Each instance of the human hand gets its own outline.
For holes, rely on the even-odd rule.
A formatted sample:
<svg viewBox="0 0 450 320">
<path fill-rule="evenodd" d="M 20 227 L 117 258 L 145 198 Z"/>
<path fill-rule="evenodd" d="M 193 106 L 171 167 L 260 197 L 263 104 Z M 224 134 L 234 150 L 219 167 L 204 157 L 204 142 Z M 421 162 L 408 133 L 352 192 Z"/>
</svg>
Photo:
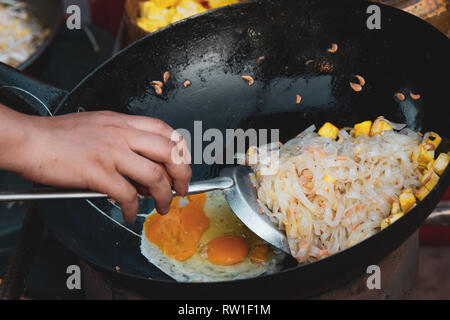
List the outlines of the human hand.
<svg viewBox="0 0 450 320">
<path fill-rule="evenodd" d="M 46 185 L 84 189 L 88 189 L 106 194 L 120 204 L 125 220 L 129 222 L 134 221 L 138 208 L 137 194 L 150 195 L 155 199 L 156 208 L 159 213 L 167 213 L 172 197 L 171 186 L 165 174 L 165 168 L 173 182 L 173 187 L 177 193 L 184 195 L 187 191 L 191 173 L 189 152 L 184 141 L 178 142 L 171 140 L 174 130 L 164 122 L 153 118 L 128 115 L 105 111 L 99 112 L 87 112 L 57 116 L 49 118 L 20 115 L 20 130 L 26 130 L 19 152 L 14 152 L 16 159 L 5 168 L 17 172 L 27 179 Z M 185 160 L 182 164 L 175 163 L 171 155 L 175 147 Z M 0 156 L 0 166 L 2 161 Z M 124 178 L 128 177 L 131 181 Z"/>
</svg>

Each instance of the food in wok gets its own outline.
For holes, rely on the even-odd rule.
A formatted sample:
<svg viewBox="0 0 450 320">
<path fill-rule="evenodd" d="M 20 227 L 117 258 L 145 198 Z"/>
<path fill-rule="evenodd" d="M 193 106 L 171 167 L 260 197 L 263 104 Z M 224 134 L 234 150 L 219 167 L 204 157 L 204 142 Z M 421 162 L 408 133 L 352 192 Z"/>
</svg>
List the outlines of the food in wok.
<svg viewBox="0 0 450 320">
<path fill-rule="evenodd" d="M 49 33 L 49 30 L 44 28 L 37 20 L 34 16 L 29 13 L 25 3 L 17 0 L 0 0 L 0 62 L 16 67 L 26 61 L 36 50 L 43 42 Z"/>
<path fill-rule="evenodd" d="M 274 273 L 282 269 L 282 264 L 286 254 L 272 247 L 247 228 L 236 216 L 228 205 L 223 194 L 219 190 L 206 193 L 184 197 L 178 197 L 173 200 L 169 213 L 163 216 L 154 212 L 147 216 L 142 233 L 141 242 L 141 252 L 149 261 L 176 280 L 185 282 L 198 281 L 223 281 L 250 278 L 265 274 Z"/>
<path fill-rule="evenodd" d="M 325 123 L 316 134 L 315 126 L 311 126 L 293 139 L 275 148 L 249 148 L 246 161 L 252 166 L 255 173 L 258 200 L 261 207 L 261 214 L 267 214 L 278 227 L 286 232 L 291 253 L 300 263 L 311 262 L 334 254 L 363 240 L 398 220 L 415 206 L 417 200 L 423 200 L 436 185 L 450 161 L 450 154 L 442 153 L 435 159 L 437 149 L 442 139 L 437 133 L 429 132 L 424 135 L 413 131 L 400 124 L 395 124 L 379 116 L 374 122 L 366 121 L 356 124 L 351 128 L 339 129 L 329 122 Z M 262 174 L 264 156 L 273 158 L 275 152 L 278 156 L 278 170 L 275 174 L 267 175 Z"/>
<path fill-rule="evenodd" d="M 292 256 L 300 263 L 307 263 L 329 256 L 353 245 L 394 223 L 415 206 L 417 201 L 423 200 L 436 185 L 450 161 L 450 154 L 442 153 L 435 157 L 442 138 L 434 132 L 423 134 L 407 129 L 406 125 L 393 123 L 381 116 L 374 121 L 365 121 L 348 128 L 339 129 L 327 121 L 316 133 L 314 124 L 285 144 L 278 144 L 248 149 L 246 160 L 255 173 L 251 178 L 257 190 L 258 201 L 261 207 L 260 214 L 267 214 L 278 228 L 285 231 Z M 164 216 L 154 213 L 147 216 L 142 233 L 141 252 L 152 263 L 178 281 L 221 281 L 247 278 L 273 273 L 281 269 L 285 255 L 262 240 L 241 223 L 229 207 L 220 191 L 175 198 L 168 214 Z M 267 159 L 278 162 L 277 170 L 269 174 L 263 170 Z"/>
</svg>

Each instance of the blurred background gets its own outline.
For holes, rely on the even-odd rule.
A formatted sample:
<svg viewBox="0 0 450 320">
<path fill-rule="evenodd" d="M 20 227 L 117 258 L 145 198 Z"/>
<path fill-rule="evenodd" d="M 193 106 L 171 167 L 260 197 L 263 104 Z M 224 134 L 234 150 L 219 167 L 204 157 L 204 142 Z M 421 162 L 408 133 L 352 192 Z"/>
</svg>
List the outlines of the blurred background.
<svg viewBox="0 0 450 320">
<path fill-rule="evenodd" d="M 149 1 L 131 0 L 46 0 L 36 1 L 0 0 L 0 61 L 19 69 L 28 74 L 49 84 L 69 91 L 92 70 L 122 48 L 142 37 L 169 24 L 200 12 L 238 2 L 240 0 L 153 0 Z M 428 299 L 437 298 L 450 299 L 450 279 L 447 275 L 450 265 L 450 227 L 448 221 L 439 221 L 422 227 L 419 232 L 420 245 L 418 274 L 410 298 Z M 66 266 L 76 259 L 49 236 L 43 238 L 27 277 L 27 298 L 83 298 L 83 293 L 68 293 L 58 287 L 58 277 L 65 277 L 63 273 L 54 271 L 60 266 Z M 17 241 L 22 222 L 30 207 L 29 203 L 15 202 L 17 203 L 0 203 L 0 283 L 5 274 Z M 404 10 L 426 20 L 450 38 L 450 0 L 387 0 L 378 2 Z M 24 189 L 32 185 L 12 173 L 0 171 L 0 190 Z M 78 30 L 68 30 L 65 25 L 66 8 L 74 3 L 80 7 L 82 28 Z M 448 190 L 437 210 L 450 212 L 450 190 Z M 42 282 L 40 275 L 42 271 L 55 276 L 54 283 Z"/>
</svg>

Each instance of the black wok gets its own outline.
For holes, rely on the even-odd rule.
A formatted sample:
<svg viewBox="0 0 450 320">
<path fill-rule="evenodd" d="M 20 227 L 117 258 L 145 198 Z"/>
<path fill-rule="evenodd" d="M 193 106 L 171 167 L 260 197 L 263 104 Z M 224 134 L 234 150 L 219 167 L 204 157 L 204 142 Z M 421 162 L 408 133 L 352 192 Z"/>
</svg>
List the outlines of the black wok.
<svg viewBox="0 0 450 320">
<path fill-rule="evenodd" d="M 382 115 L 397 122 L 406 122 L 411 128 L 423 131 L 432 130 L 450 138 L 448 102 L 448 81 L 440 80 L 449 73 L 449 40 L 424 21 L 395 9 L 381 5 L 382 30 L 367 30 L 366 25 L 366 8 L 372 3 L 363 1 L 278 0 L 273 1 L 251 1 L 210 12 L 170 26 L 135 43 L 99 67 L 69 93 L 45 86 L 2 67 L 0 73 L 0 84 L 16 84 L 35 94 L 57 114 L 75 112 L 81 107 L 87 110 L 109 110 L 161 118 L 175 128 L 193 129 L 193 120 L 203 120 L 203 130 L 210 128 L 280 128 L 281 139 L 285 141 L 313 123 L 319 126 L 328 120 L 341 127 Z M 395 224 L 357 245 L 325 259 L 308 265 L 287 268 L 276 274 L 252 279 L 218 283 L 176 283 L 146 261 L 139 252 L 139 238 L 100 213 L 97 208 L 119 221 L 119 212 L 107 200 L 93 203 L 97 209 L 84 200 L 41 202 L 39 208 L 49 230 L 66 246 L 81 257 L 112 273 L 120 265 L 120 281 L 151 298 L 268 298 L 309 297 L 338 286 L 364 273 L 369 265 L 376 264 L 409 237 L 422 223 L 436 205 L 450 183 L 448 169 L 429 196 Z M 23 103 L 22 112 L 34 105 L 34 112 L 45 115 L 43 106 L 24 94 L 10 89 L 8 99 Z M 220 166 L 193 165 L 193 179 L 198 180 L 218 173 Z M 148 82 L 161 79 L 166 70 L 173 75 L 160 97 L 156 95 Z M 354 74 L 364 75 L 367 83 L 361 93 L 356 93 L 348 86 Z M 252 74 L 257 81 L 250 87 L 239 77 L 244 74 Z M 395 92 L 404 92 L 408 99 L 402 102 L 393 98 Z M 337 43 L 340 49 L 334 54 L 326 52 L 331 43 Z M 421 99 L 413 100 L 408 97 L 409 90 L 422 95 Z M 304 97 L 300 105 L 294 103 L 297 92 Z M 142 211 L 152 210 L 152 203 L 145 203 Z M 185 89 L 182 84 L 188 78 L 193 84 Z M 450 150 L 446 140 L 440 148 L 445 151 Z M 140 232 L 139 225 L 130 228 Z M 308 59 L 315 60 L 306 66 Z"/>
</svg>

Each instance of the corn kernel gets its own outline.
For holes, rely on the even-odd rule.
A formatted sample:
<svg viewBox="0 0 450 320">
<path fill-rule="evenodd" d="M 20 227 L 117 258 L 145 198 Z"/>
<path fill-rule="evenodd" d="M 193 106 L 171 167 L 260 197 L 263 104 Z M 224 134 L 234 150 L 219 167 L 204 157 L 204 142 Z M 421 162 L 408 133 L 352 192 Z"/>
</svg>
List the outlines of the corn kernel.
<svg viewBox="0 0 450 320">
<path fill-rule="evenodd" d="M 372 126 L 372 121 L 365 121 L 354 125 L 354 136 L 357 137 L 363 134 L 365 135 L 369 135 L 370 134 L 370 130 Z"/>
<path fill-rule="evenodd" d="M 435 186 L 436 186 L 439 181 L 439 177 L 433 170 L 429 170 L 431 171 L 428 171 L 422 176 L 421 181 L 430 192 Z"/>
<path fill-rule="evenodd" d="M 137 25 L 148 32 L 153 32 L 169 24 L 196 14 L 206 11 L 206 9 L 200 2 L 192 0 L 154 0 L 150 1 L 139 1 L 139 17 L 137 21 Z"/>
<path fill-rule="evenodd" d="M 238 0 L 209 0 L 209 4 L 211 8 L 217 8 L 223 6 L 229 5 L 232 4 L 237 3 L 240 1 Z"/>
<path fill-rule="evenodd" d="M 160 14 L 160 10 L 163 8 L 159 8 L 154 2 L 150 1 L 141 1 L 143 2 L 139 2 L 139 7 L 140 17 L 143 18 L 149 18 L 152 16 Z"/>
<path fill-rule="evenodd" d="M 334 140 L 336 139 L 338 135 L 339 129 L 329 122 L 327 122 L 319 129 L 318 134 L 321 136 L 328 137 Z"/>
<path fill-rule="evenodd" d="M 412 190 L 412 189 L 407 189 L 410 190 L 412 191 L 409 192 L 410 191 L 402 193 L 399 198 L 400 205 L 402 212 L 406 213 L 407 212 L 413 207 L 416 202 L 416 200 L 414 194 L 413 195 Z"/>
<path fill-rule="evenodd" d="M 328 176 L 326 176 L 322 179 L 329 183 L 335 184 L 336 183 L 336 179 L 334 179 L 334 178 L 327 175 Z"/>
<path fill-rule="evenodd" d="M 396 214 L 392 216 L 389 217 L 390 224 L 392 224 L 398 220 L 405 215 L 403 214 L 405 213 L 400 213 Z"/>
<path fill-rule="evenodd" d="M 391 125 L 385 120 L 382 118 L 377 118 L 374 122 L 370 130 L 370 137 L 372 137 L 377 134 L 381 133 L 382 131 L 391 130 L 393 129 Z"/>
<path fill-rule="evenodd" d="M 441 153 L 434 162 L 432 167 L 434 171 L 435 172 L 439 175 L 442 175 L 444 172 L 450 161 L 450 155 L 443 153 Z"/>
<path fill-rule="evenodd" d="M 401 194 L 406 194 L 410 193 L 408 194 L 413 194 L 413 189 L 411 188 L 406 188 L 408 189 L 403 189 L 401 192 Z"/>
<path fill-rule="evenodd" d="M 398 220 L 405 215 L 401 212 L 393 215 L 390 215 L 389 217 L 382 220 L 380 224 L 381 230 L 385 229 L 388 226 L 392 224 Z"/>
<path fill-rule="evenodd" d="M 174 6 L 178 4 L 179 0 L 154 0 L 150 1 L 144 1 L 144 3 L 149 3 L 147 2 L 153 3 L 158 6 L 161 7 L 170 7 Z"/>
<path fill-rule="evenodd" d="M 429 170 L 432 170 L 435 160 L 436 159 L 433 159 L 429 161 L 426 168 L 427 172 Z"/>
<path fill-rule="evenodd" d="M 429 190 L 424 186 L 421 186 L 420 188 L 416 190 L 415 195 L 421 202 L 429 193 Z"/>
<path fill-rule="evenodd" d="M 417 161 L 419 169 L 425 169 L 430 161 L 434 159 L 435 152 L 433 151 L 435 150 L 427 150 L 425 145 L 422 143 L 420 146 L 420 148 L 419 153 L 417 157 Z"/>
<path fill-rule="evenodd" d="M 389 218 L 386 218 L 382 220 L 380 225 L 381 229 L 382 230 L 386 228 L 389 224 Z"/>
<path fill-rule="evenodd" d="M 426 133 L 423 140 L 423 144 L 429 144 L 434 146 L 434 150 L 437 149 L 440 144 L 442 140 L 442 138 L 437 134 L 433 132 L 429 132 L 427 133 Z"/>
</svg>

